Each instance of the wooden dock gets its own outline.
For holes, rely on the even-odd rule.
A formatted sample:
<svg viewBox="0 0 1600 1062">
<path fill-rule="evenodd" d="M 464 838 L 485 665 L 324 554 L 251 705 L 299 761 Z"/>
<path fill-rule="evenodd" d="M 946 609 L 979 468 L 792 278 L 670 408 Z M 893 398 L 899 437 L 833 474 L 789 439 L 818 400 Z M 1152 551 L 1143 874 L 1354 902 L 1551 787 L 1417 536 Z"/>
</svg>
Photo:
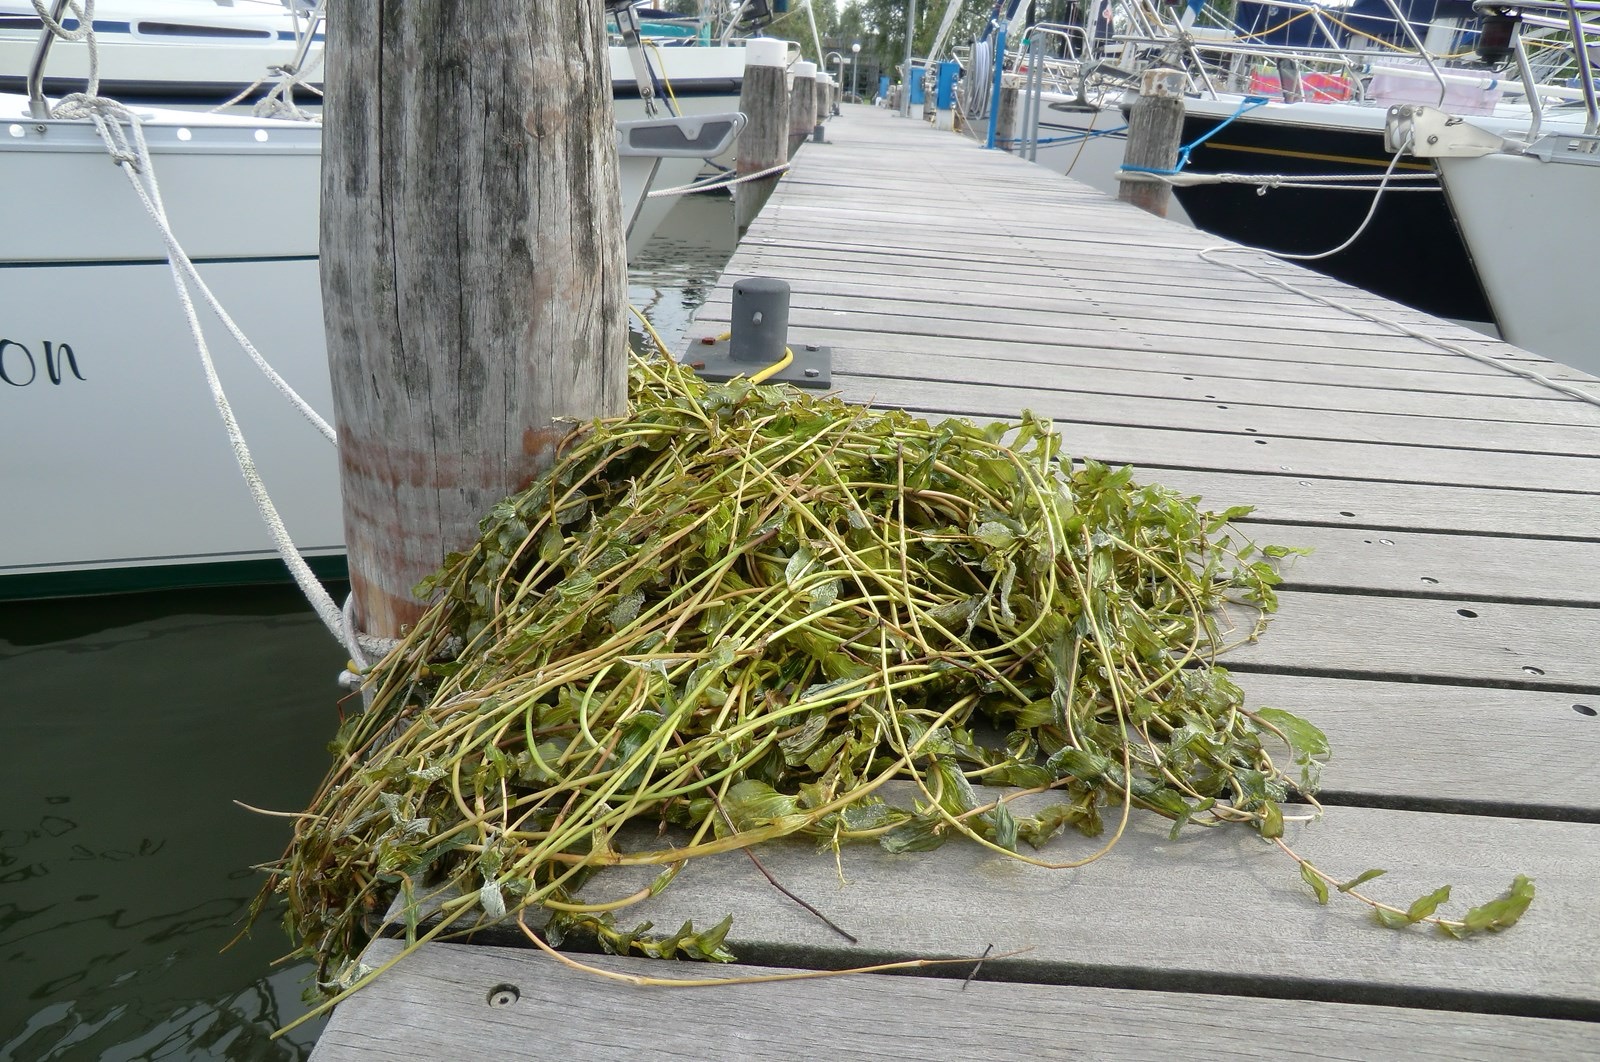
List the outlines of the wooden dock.
<svg viewBox="0 0 1600 1062">
<path fill-rule="evenodd" d="M 1319 907 L 1291 864 L 1248 830 L 1168 832 L 1167 822 L 1141 814 L 1112 855 L 1077 871 L 1039 871 L 956 842 L 930 854 L 892 856 L 868 845 L 844 850 L 840 867 L 804 843 L 761 850 L 772 873 L 861 939 L 852 946 L 770 887 L 738 853 L 697 864 L 639 913 L 667 929 L 735 917 L 728 944 L 744 963 L 770 969 L 839 969 L 901 959 L 1021 953 L 934 976 L 867 976 L 692 990 L 630 987 L 565 970 L 534 951 L 483 944 L 430 944 L 339 1008 L 317 1047 L 315 1060 L 492 1057 L 639 1058 L 1265 1058 L 1571 1059 L 1600 1057 L 1600 542 L 1600 409 L 1527 377 L 1528 372 L 1600 392 L 1600 381 L 1259 254 L 1201 255 L 1218 239 L 1152 218 L 1044 170 L 881 110 L 848 106 L 823 145 L 806 146 L 735 255 L 695 334 L 726 328 L 733 279 L 772 276 L 792 284 L 791 341 L 832 345 L 835 388 L 851 399 L 941 416 L 1012 417 L 1025 407 L 1054 418 L 1074 454 L 1137 467 L 1139 478 L 1257 511 L 1245 526 L 1261 540 L 1315 548 L 1288 566 L 1281 610 L 1260 642 L 1225 658 L 1253 703 L 1289 707 L 1325 728 L 1336 754 L 1325 775 L 1326 817 L 1288 830 L 1297 849 L 1337 873 L 1387 867 L 1373 894 L 1402 904 L 1449 881 L 1462 908 L 1495 897 L 1519 871 L 1536 880 L 1539 898 L 1518 927 L 1464 941 L 1380 927 L 1353 901 Z M 1478 359 L 1350 312 L 1352 308 L 1456 345 Z M 664 976 L 660 963 L 595 959 L 611 969 Z M 670 977 L 722 977 L 730 970 L 675 963 Z M 369 963 L 397 948 L 378 941 Z"/>
</svg>

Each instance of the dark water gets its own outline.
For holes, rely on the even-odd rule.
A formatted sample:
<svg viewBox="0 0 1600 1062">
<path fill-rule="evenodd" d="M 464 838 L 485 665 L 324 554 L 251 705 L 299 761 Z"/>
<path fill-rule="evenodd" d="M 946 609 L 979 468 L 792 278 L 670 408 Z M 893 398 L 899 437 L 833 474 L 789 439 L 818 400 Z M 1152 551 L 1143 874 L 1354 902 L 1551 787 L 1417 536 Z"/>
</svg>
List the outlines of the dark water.
<svg viewBox="0 0 1600 1062">
<path fill-rule="evenodd" d="M 306 964 L 271 965 L 289 946 L 272 913 L 247 938 L 225 952 L 263 878 L 251 866 L 275 859 L 291 834 L 286 820 L 250 813 L 233 802 L 287 812 L 303 810 L 324 772 L 343 694 L 334 686 L 345 656 L 291 587 L 193 591 L 0 605 L 0 1062 L 52 1059 L 302 1060 L 321 1027 L 313 1022 L 276 1041 L 271 1032 L 303 1014 Z M 728 200 L 686 199 L 631 271 L 630 298 L 672 345 L 679 340 L 734 244 Z"/>
<path fill-rule="evenodd" d="M 629 300 L 634 308 L 644 313 L 674 354 L 678 353 L 693 312 L 709 295 L 736 242 L 730 199 L 691 195 L 680 201 L 630 268 Z M 635 349 L 642 349 L 643 335 L 636 317 L 629 314 Z"/>
<path fill-rule="evenodd" d="M 288 823 L 241 810 L 233 800 L 271 809 L 298 810 L 307 802 L 326 765 L 324 746 L 337 722 L 336 685 L 343 655 L 293 589 L 255 588 L 0 605 L 0 742 L 7 766 L 0 774 L 0 1059 L 293 1059 L 305 1057 L 316 1031 L 269 1043 L 270 1032 L 298 1015 L 303 966 L 271 971 L 269 963 L 288 948 L 286 938 L 269 922 L 243 944 L 223 953 L 261 879 L 250 866 L 272 859 L 289 839 Z"/>
</svg>

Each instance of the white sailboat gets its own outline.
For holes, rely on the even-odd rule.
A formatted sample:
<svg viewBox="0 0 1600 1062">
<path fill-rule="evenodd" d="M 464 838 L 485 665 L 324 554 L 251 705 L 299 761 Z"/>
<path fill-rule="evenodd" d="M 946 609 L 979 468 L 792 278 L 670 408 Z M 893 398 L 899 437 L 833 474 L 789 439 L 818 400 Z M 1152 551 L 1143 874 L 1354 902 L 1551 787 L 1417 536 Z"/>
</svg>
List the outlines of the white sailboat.
<svg viewBox="0 0 1600 1062">
<path fill-rule="evenodd" d="M 0 511 L 0 598 L 136 587 L 283 578 L 283 571 L 223 434 L 174 284 L 163 238 L 89 119 L 36 118 L 40 102 L 15 93 L 0 96 L 0 274 L 0 477 L 8 496 Z M 318 272 L 321 127 L 317 123 L 141 107 L 137 114 L 174 234 L 210 289 L 286 382 L 315 409 L 331 412 Z M 342 559 L 342 525 L 335 451 L 243 356 L 223 359 L 218 370 L 261 473 L 293 537 L 311 558 Z M 650 186 L 691 180 L 705 157 L 725 150 L 743 122 L 737 113 L 618 123 L 623 214 L 639 226 Z M 208 344 L 219 353 L 232 344 L 226 329 L 201 308 Z"/>
<path fill-rule="evenodd" d="M 1404 102 L 1442 106 L 1509 137 L 1528 130 L 1532 108 L 1545 107 L 1545 129 L 1581 130 L 1582 114 L 1574 112 L 1576 90 L 1529 78 L 1521 85 L 1496 71 L 1507 63 L 1529 66 L 1529 58 L 1506 46 L 1491 61 L 1434 59 L 1422 45 L 1430 27 L 1411 27 L 1395 3 L 1391 34 L 1410 49 L 1351 32 L 1335 4 L 1283 0 L 1272 20 L 1321 26 L 1321 45 L 1275 43 L 1245 28 L 1180 27 L 1175 9 L 1099 0 L 1084 5 L 1085 22 L 1027 27 L 1030 51 L 1008 50 L 1003 82 L 1039 91 L 1037 142 L 1030 129 L 1002 128 L 998 136 L 1039 163 L 1115 195 L 1125 144 L 1125 111 L 1137 86 L 1136 71 L 1147 65 L 1177 65 L 1188 75 L 1182 142 L 1187 146 L 1168 216 L 1242 243 L 1297 256 L 1314 256 L 1313 268 L 1440 316 L 1491 327 L 1496 319 L 1430 166 L 1386 152 L 1382 141 L 1387 107 Z M 1548 40 L 1533 66 L 1558 67 L 1572 36 Z M 974 50 L 973 68 L 993 59 Z M 1019 102 L 1017 113 L 1035 113 Z"/>
<path fill-rule="evenodd" d="M 1477 117 L 1464 118 L 1430 106 L 1398 105 L 1387 112 L 1386 141 L 1391 150 L 1405 150 L 1436 165 L 1454 219 L 1483 279 L 1485 290 L 1506 340 L 1592 375 L 1600 375 L 1600 347 L 1595 340 L 1595 324 L 1588 312 L 1594 251 L 1600 240 L 1600 110 L 1590 52 L 1580 48 L 1575 59 L 1583 104 L 1582 128 L 1552 126 L 1536 108 L 1529 128 L 1509 134 Z M 1567 21 L 1574 39 L 1581 33 L 1578 7 L 1553 0 L 1529 0 L 1519 20 L 1541 11 Z M 1521 67 L 1525 80 L 1531 75 L 1525 62 Z"/>
</svg>

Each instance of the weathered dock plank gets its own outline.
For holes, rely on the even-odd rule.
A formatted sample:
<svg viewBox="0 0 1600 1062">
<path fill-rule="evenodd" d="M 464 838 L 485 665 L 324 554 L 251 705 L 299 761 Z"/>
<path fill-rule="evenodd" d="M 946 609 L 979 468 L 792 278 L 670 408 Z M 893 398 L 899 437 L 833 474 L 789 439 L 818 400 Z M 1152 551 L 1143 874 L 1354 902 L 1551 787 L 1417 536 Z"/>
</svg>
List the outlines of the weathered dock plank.
<svg viewBox="0 0 1600 1062">
<path fill-rule="evenodd" d="M 1214 469 L 1177 467 L 1163 460 L 1141 462 L 1140 478 L 1199 496 L 1215 509 L 1248 502 L 1256 507 L 1254 517 L 1281 522 L 1349 526 L 1370 530 L 1429 530 L 1511 537 L 1593 540 L 1600 537 L 1600 510 L 1592 495 L 1544 491 L 1423 484 L 1304 475 L 1287 470 L 1254 474 Z M 1113 449 L 1101 452 L 1099 457 L 1121 465 L 1132 458 Z M 1568 573 L 1575 582 L 1591 582 L 1592 572 L 1579 570 Z M 1069 446 L 1078 434 L 1069 427 Z"/>
<path fill-rule="evenodd" d="M 804 969 L 840 969 L 925 958 L 991 957 L 983 967 L 991 980 L 1346 1002 L 1600 1021 L 1600 921 L 1592 917 L 1593 878 L 1600 872 L 1600 824 L 1344 806 L 1313 822 L 1289 822 L 1284 839 L 1294 849 L 1337 877 L 1352 877 L 1370 867 L 1388 871 L 1362 891 L 1400 906 L 1449 882 L 1456 898 L 1443 911 L 1456 913 L 1498 895 L 1518 872 L 1537 881 L 1539 910 L 1507 933 L 1456 942 L 1419 928 L 1383 931 L 1350 900 L 1319 907 L 1290 860 L 1252 831 L 1190 827 L 1173 839 L 1167 820 L 1135 813 L 1112 854 L 1085 866 L 1058 869 L 1028 864 L 955 839 L 933 853 L 891 854 L 871 843 L 843 847 L 838 862 L 805 841 L 764 845 L 760 860 L 773 876 L 860 941 L 853 945 L 769 884 L 740 851 L 698 858 L 661 894 L 627 911 L 628 922 L 647 919 L 669 931 L 687 921 L 707 927 L 732 914 L 727 946 L 746 962 Z M 656 868 L 627 867 L 599 873 L 584 890 L 591 903 L 620 899 L 649 884 Z M 1064 834 L 1029 856 L 1059 863 L 1082 859 L 1100 848 L 1118 824 L 1114 815 L 1101 838 Z M 482 943 L 527 945 L 519 929 L 501 924 L 479 931 Z M 1012 801 L 1019 815 L 1039 808 L 1053 798 L 1041 795 Z M 909 801 L 913 791 L 905 784 L 886 790 L 892 799 Z M 640 832 L 631 841 L 653 843 L 655 834 Z"/>
<path fill-rule="evenodd" d="M 1592 455 L 1600 445 L 1600 424 L 1553 425 L 1519 424 L 1402 413 L 1388 413 L 1216 400 L 1227 396 L 1227 388 L 1204 393 L 1191 387 L 1186 395 L 1131 395 L 1100 390 L 1077 374 L 1050 379 L 1047 386 L 866 376 L 851 391 L 868 391 L 874 378 L 886 379 L 907 407 L 931 411 L 961 411 L 969 415 L 1014 416 L 1018 406 L 1066 423 L 1145 426 L 1157 422 L 1170 428 L 1238 434 L 1259 434 L 1306 440 L 1367 441 L 1406 446 L 1424 446 L 1508 454 L 1537 454 L 1577 458 L 1600 467 Z M 1282 403 L 1293 397 L 1292 393 L 1278 397 Z M 847 370 L 849 363 L 842 359 L 839 368 Z"/>
<path fill-rule="evenodd" d="M 928 368 L 948 367 L 951 372 L 968 372 L 991 365 L 995 373 L 1030 372 L 1038 383 L 1046 365 L 1052 369 L 1047 378 L 1068 387 L 1076 374 L 1085 369 L 1105 369 L 1200 378 L 1208 376 L 1240 382 L 1316 384 L 1330 388 L 1395 391 L 1397 401 L 1410 401 L 1410 392 L 1420 392 L 1419 401 L 1438 396 L 1491 399 L 1511 396 L 1528 401 L 1507 404 L 1493 419 L 1588 423 L 1587 404 L 1562 396 L 1532 382 L 1498 373 L 1475 362 L 1441 362 L 1424 369 L 1396 369 L 1368 366 L 1349 366 L 1223 355 L 1199 355 L 1160 350 L 1131 351 L 1091 345 L 1074 345 L 1064 339 L 1022 345 L 979 339 L 925 336 L 911 348 L 889 333 L 865 332 L 832 324 L 802 333 L 804 341 L 843 346 L 863 374 L 872 374 L 883 357 L 924 361 Z M 701 321 L 696 335 L 714 335 L 726 328 L 726 322 Z"/>
<path fill-rule="evenodd" d="M 1258 522 L 1253 519 L 1238 526 L 1238 531 L 1257 543 L 1289 545 L 1313 550 L 1311 558 L 1289 557 L 1280 565 L 1285 588 L 1443 598 L 1476 598 L 1533 604 L 1600 606 L 1600 588 L 1593 581 L 1573 578 L 1573 570 L 1591 570 L 1600 565 L 1600 542 L 1433 534 Z"/>
<path fill-rule="evenodd" d="M 1529 371 L 1600 387 L 1600 381 L 1257 253 L 1201 256 L 1217 239 L 1156 220 L 1025 163 L 868 108 L 848 108 L 827 146 L 806 148 L 739 249 L 691 335 L 725 328 L 732 279 L 765 274 L 792 282 L 791 341 L 833 345 L 836 388 L 847 398 L 939 417 L 1012 418 L 1025 407 L 1055 419 L 1073 456 L 1136 465 L 1138 475 L 1221 506 L 1256 505 L 1238 530 L 1258 541 L 1314 547 L 1286 565 L 1282 609 L 1261 639 L 1224 657 L 1251 704 L 1291 708 L 1324 727 L 1334 748 L 1321 820 L 1289 823 L 1287 842 L 1338 877 L 1387 867 L 1368 891 L 1400 906 L 1448 881 L 1457 888 L 1446 914 L 1495 896 L 1518 871 L 1536 879 L 1539 898 L 1515 929 L 1458 943 L 1419 930 L 1383 931 L 1352 901 L 1319 908 L 1290 861 L 1251 831 L 1186 829 L 1135 812 L 1117 850 L 1074 870 L 1029 866 L 956 840 L 936 852 L 896 857 L 868 844 L 844 849 L 838 867 L 807 842 L 764 847 L 762 861 L 785 884 L 861 939 L 852 946 L 777 892 L 737 852 L 692 864 L 671 889 L 624 915 L 669 927 L 736 917 L 728 943 L 746 964 L 779 970 L 840 969 L 889 960 L 998 954 L 965 989 L 960 976 L 850 978 L 676 992 L 594 981 L 528 951 L 431 944 L 339 1011 L 317 1058 L 423 1057 L 463 1027 L 573 1057 L 884 1057 L 1051 1057 L 1080 1045 L 1088 1057 L 1600 1057 L 1600 921 L 1594 914 L 1600 831 L 1600 408 L 1540 384 Z M 633 870 L 598 874 L 588 899 L 625 895 L 648 879 Z M 1031 856 L 1065 860 L 1090 854 L 1102 842 L 1072 835 Z M 490 1009 L 485 995 L 496 983 L 520 986 L 516 1005 Z M 601 958 L 608 969 L 660 975 L 663 967 Z M 573 1022 L 575 1004 L 625 1020 Z M 671 975 L 711 978 L 729 971 L 676 966 Z"/>
<path fill-rule="evenodd" d="M 1600 697 L 1550 691 L 1386 681 L 1361 681 L 1266 672 L 1234 673 L 1250 707 L 1282 707 L 1314 719 L 1327 735 L 1334 755 L 1324 774 L 1322 798 L 1333 804 L 1355 803 L 1383 807 L 1600 822 L 1600 762 L 1592 757 L 1595 730 L 1600 719 L 1582 713 L 1585 708 L 1600 710 Z"/>
<path fill-rule="evenodd" d="M 926 977 L 855 977 L 686 989 L 644 987 L 591 977 L 577 980 L 553 961 L 524 949 L 438 944 L 408 958 L 377 984 L 348 1003 L 344 1016 L 319 1041 L 314 1057 L 321 1062 L 434 1060 L 487 1051 L 497 1057 L 636 1062 L 646 1053 L 652 1059 L 875 1062 L 884 1058 L 1018 1061 L 1085 1056 L 1112 1062 L 1168 1057 L 1256 1060 L 1391 1059 L 1398 1042 L 1419 1062 L 1500 1062 L 1503 1058 L 1565 1060 L 1588 1029 L 1578 1023 L 1295 1001 L 1265 1001 L 1171 992 L 1153 993 Z M 670 976 L 695 980 L 786 972 L 778 968 L 742 965 L 732 970 L 671 963 Z M 663 976 L 663 964 L 605 956 L 584 958 L 599 969 L 642 977 Z M 394 941 L 379 941 L 372 947 L 372 961 L 387 959 L 399 949 Z M 507 985 L 516 988 L 516 1001 L 492 1007 L 487 999 Z M 651 1031 L 642 1051 L 640 1029 Z"/>
</svg>

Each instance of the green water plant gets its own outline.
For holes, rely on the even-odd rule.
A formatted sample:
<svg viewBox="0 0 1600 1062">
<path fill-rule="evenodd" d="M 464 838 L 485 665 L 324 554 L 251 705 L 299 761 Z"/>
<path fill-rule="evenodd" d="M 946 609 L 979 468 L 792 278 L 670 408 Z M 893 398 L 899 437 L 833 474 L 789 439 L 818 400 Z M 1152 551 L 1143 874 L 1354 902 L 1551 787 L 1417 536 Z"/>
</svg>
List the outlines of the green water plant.
<svg viewBox="0 0 1600 1062">
<path fill-rule="evenodd" d="M 1138 808 L 1185 827 L 1242 824 L 1284 847 L 1320 901 L 1335 887 L 1394 924 L 1430 923 L 1455 934 L 1510 925 L 1523 892 L 1457 922 L 1438 918 L 1439 893 L 1403 909 L 1382 904 L 1331 877 L 1283 844 L 1284 819 L 1310 811 L 1328 743 L 1316 726 L 1282 709 L 1251 709 L 1216 658 L 1237 642 L 1258 637 L 1276 604 L 1278 548 L 1259 549 L 1229 526 L 1245 509 L 1207 513 L 1192 499 L 1090 460 L 1073 465 L 1049 423 L 1025 413 L 1016 423 L 931 422 L 774 386 L 704 383 L 669 361 L 634 359 L 630 414 L 575 430 L 546 476 L 488 513 L 478 542 L 418 589 L 437 603 L 368 678 L 372 704 L 342 727 L 334 765 L 264 895 L 283 897 L 289 929 L 330 993 L 371 976 L 356 957 L 386 917 L 414 942 L 440 932 L 421 921 L 426 898 L 442 898 L 444 916 L 537 917 L 545 941 L 581 930 L 616 952 L 725 961 L 728 922 L 659 936 L 618 920 L 627 908 L 661 891 L 688 860 L 801 833 L 830 846 L 873 842 L 892 852 L 927 851 L 954 837 L 1041 867 L 1081 866 L 1112 850 Z M 656 867 L 653 883 L 620 900 L 587 903 L 583 886 L 606 867 Z M 1039 847 L 1068 828 L 1102 841 L 1070 862 L 1047 859 Z M 909 783 L 910 799 L 886 800 L 889 782 Z M 1044 794 L 1026 814 L 1015 797 Z"/>
</svg>

